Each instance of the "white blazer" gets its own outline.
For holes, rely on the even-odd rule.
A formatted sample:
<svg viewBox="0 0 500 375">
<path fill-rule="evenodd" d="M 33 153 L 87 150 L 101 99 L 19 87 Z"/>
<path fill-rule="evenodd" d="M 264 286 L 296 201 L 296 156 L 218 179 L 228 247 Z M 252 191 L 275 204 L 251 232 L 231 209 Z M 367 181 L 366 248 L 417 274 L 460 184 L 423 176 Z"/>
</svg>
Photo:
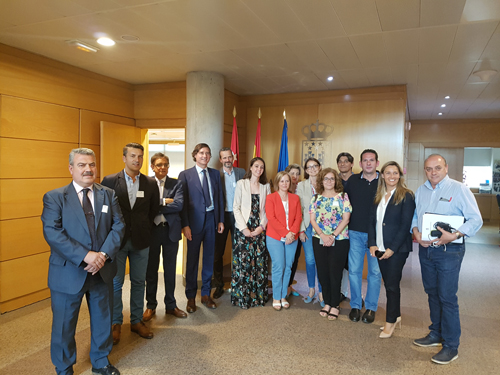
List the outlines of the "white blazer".
<svg viewBox="0 0 500 375">
<path fill-rule="evenodd" d="M 309 179 L 299 182 L 296 193 L 300 199 L 302 210 L 302 220 L 300 228 L 300 232 L 304 232 L 310 224 L 309 206 L 313 196 L 312 191 L 311 184 Z"/>
<path fill-rule="evenodd" d="M 235 226 L 241 231 L 247 228 L 247 223 L 250 216 L 252 203 L 251 192 L 250 179 L 240 179 L 236 185 L 233 206 L 233 212 L 235 220 Z M 260 183 L 260 196 L 259 200 L 260 212 L 260 224 L 265 229 L 267 225 L 267 218 L 265 212 L 265 204 L 267 195 L 271 193 L 270 186 L 269 184 L 264 185 Z"/>
</svg>

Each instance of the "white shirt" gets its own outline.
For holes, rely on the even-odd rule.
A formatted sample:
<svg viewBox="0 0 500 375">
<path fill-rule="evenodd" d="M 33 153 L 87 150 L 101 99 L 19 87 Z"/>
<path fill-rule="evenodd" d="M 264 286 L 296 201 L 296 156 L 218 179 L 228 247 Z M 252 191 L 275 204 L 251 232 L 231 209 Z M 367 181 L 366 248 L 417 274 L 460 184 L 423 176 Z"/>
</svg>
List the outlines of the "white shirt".
<svg viewBox="0 0 500 375">
<path fill-rule="evenodd" d="M 158 179 L 155 175 L 155 179 L 157 183 L 159 189 L 160 195 L 160 205 L 163 205 L 163 196 L 164 188 L 166 177 L 162 178 L 164 179 Z M 160 223 L 165 222 L 167 221 L 162 213 L 160 213 L 155 217 L 154 221 L 155 225 L 159 225 Z"/>
<path fill-rule="evenodd" d="M 387 200 L 387 203 L 385 200 L 385 195 L 381 200 L 377 208 L 377 213 L 376 234 L 376 240 L 377 246 L 380 251 L 385 251 L 384 243 L 383 238 L 383 222 L 387 206 L 391 199 L 396 189 L 391 190 L 391 194 Z"/>
</svg>

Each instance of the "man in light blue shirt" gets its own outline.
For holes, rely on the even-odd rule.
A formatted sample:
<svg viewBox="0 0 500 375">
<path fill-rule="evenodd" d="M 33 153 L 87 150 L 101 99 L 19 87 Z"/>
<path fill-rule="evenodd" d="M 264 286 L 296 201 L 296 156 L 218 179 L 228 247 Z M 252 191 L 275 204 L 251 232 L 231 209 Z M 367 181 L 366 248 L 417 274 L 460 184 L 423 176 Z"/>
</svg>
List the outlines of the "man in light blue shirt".
<svg viewBox="0 0 500 375">
<path fill-rule="evenodd" d="M 430 333 L 425 337 L 413 341 L 416 346 L 427 347 L 442 346 L 442 350 L 431 358 L 433 362 L 440 364 L 447 364 L 458 358 L 458 346 L 461 332 L 457 294 L 460 268 L 465 252 L 465 238 L 474 236 L 481 227 L 483 222 L 474 195 L 465 185 L 448 177 L 448 166 L 444 157 L 434 153 L 426 159 L 424 166 L 428 181 L 418 188 L 416 195 L 416 208 L 412 224 L 412 231 L 419 245 L 419 256 L 424 290 L 428 295 L 431 323 L 429 327 Z M 442 228 L 436 227 L 442 233 L 439 238 L 432 240 L 422 239 L 422 220 L 425 213 L 439 214 L 453 216 L 461 216 L 465 218 L 465 223 L 451 232 L 446 231 Z M 462 239 L 462 243 L 452 243 L 458 239 Z"/>
<path fill-rule="evenodd" d="M 225 222 L 224 232 L 216 234 L 216 239 L 214 257 L 214 265 L 212 287 L 216 288 L 213 294 L 214 299 L 220 298 L 224 292 L 223 269 L 223 259 L 229 230 L 231 233 L 231 242 L 233 245 L 234 239 L 235 221 L 233 211 L 233 205 L 236 182 L 243 178 L 245 174 L 244 169 L 233 166 L 234 161 L 234 157 L 230 148 L 224 147 L 219 152 L 219 160 L 223 166 L 220 170 L 220 175 L 222 184 L 224 199 L 224 224 Z"/>
</svg>

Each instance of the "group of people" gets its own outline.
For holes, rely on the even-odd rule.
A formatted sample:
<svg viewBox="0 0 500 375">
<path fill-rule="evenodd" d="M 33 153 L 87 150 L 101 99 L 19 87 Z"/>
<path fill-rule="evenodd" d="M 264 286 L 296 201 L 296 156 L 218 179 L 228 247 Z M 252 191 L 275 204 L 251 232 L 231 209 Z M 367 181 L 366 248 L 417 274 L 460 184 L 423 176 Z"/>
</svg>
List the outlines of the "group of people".
<svg viewBox="0 0 500 375">
<path fill-rule="evenodd" d="M 474 196 L 465 185 L 448 177 L 446 160 L 440 155 L 430 155 L 424 163 L 428 181 L 414 193 L 405 186 L 402 169 L 397 162 L 389 161 L 378 171 L 379 162 L 376 150 L 366 149 L 361 154 L 359 164 L 362 173 L 353 174 L 354 158 L 346 151 L 337 156 L 338 170 L 322 166 L 317 158 L 309 157 L 303 165 L 304 180 L 300 182 L 301 166 L 293 164 L 273 178 L 273 194 L 267 179 L 265 161 L 259 157 L 251 159 L 248 171 L 233 166 L 234 156 L 229 148 L 219 150 L 220 171 L 207 167 L 212 156 L 210 147 L 204 143 L 197 144 L 191 154 L 196 165 L 180 173 L 178 180 L 168 177 L 169 158 L 161 152 L 150 157 L 154 178 L 140 174 L 144 153 L 142 145 L 130 142 L 123 149 L 124 170 L 105 177 L 97 184 L 95 152 L 86 148 L 72 149 L 69 158 L 69 169 L 73 179 L 69 185 L 44 194 L 42 217 L 44 236 L 51 249 L 48 284 L 51 291 L 53 317 L 51 347 L 51 357 L 58 374 L 72 374 L 76 356 L 75 332 L 81 300 L 85 294 L 90 313 L 92 338 L 90 354 L 93 373 L 115 375 L 120 373 L 107 359 L 112 347 L 120 342 L 123 319 L 122 291 L 128 258 L 130 274 L 130 330 L 149 340 L 154 334 L 145 323 L 156 314 L 158 271 L 161 252 L 163 257 L 166 313 L 184 319 L 188 315 L 177 306 L 174 294 L 177 251 L 182 232 L 187 241 L 186 280 L 187 313 L 197 311 L 198 272 L 200 249 L 203 244 L 201 303 L 212 309 L 218 308 L 215 301 L 224 294 L 223 257 L 229 231 L 232 245 L 231 280 L 231 303 L 242 308 L 265 305 L 268 300 L 268 256 L 272 263 L 272 307 L 276 310 L 289 309 L 289 295 L 300 295 L 291 287 L 302 247 L 304 251 L 309 292 L 303 301 L 310 304 L 316 297 L 321 306 L 320 316 L 332 320 L 338 319 L 341 303 L 350 292 L 350 321 L 373 323 L 377 309 L 381 283 L 383 277 L 387 296 L 386 322 L 379 337 L 388 339 L 401 324 L 400 285 L 404 265 L 412 248 L 412 233 L 418 244 L 424 289 L 428 295 L 431 321 L 430 334 L 414 341 L 415 345 L 426 347 L 442 346 L 442 350 L 431 358 L 435 363 L 446 364 L 457 358 L 460 332 L 457 296 L 459 271 L 465 251 L 464 238 L 473 236 L 481 227 L 482 221 Z M 441 236 L 433 239 L 423 236 L 422 222 L 424 213 L 464 216 L 464 224 L 450 232 L 438 227 Z M 368 262 L 367 291 L 363 302 L 362 277 L 365 254 Z"/>
</svg>

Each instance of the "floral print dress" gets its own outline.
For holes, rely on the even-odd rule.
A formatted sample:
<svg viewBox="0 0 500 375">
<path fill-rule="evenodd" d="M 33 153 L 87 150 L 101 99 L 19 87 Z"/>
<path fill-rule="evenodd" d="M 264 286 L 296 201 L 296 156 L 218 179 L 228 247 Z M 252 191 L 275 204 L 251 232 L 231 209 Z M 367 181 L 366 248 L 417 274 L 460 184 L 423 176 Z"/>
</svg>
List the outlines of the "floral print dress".
<svg viewBox="0 0 500 375">
<path fill-rule="evenodd" d="M 342 194 L 338 194 L 332 198 L 328 198 L 318 194 L 312 197 L 309 212 L 315 214 L 316 220 L 315 220 L 322 232 L 330 236 L 335 230 L 342 220 L 343 213 L 352 213 L 352 207 L 346 192 L 342 198 Z M 335 239 L 340 240 L 349 239 L 348 228 L 347 225 Z M 313 228 L 313 236 L 319 238 L 319 236 Z"/>
<path fill-rule="evenodd" d="M 253 306 L 264 306 L 268 299 L 268 254 L 265 241 L 265 231 L 256 237 L 246 237 L 236 227 L 234 239 L 235 243 L 233 253 L 231 291 L 231 303 L 236 306 L 246 309 Z M 247 226 L 250 231 L 254 230 L 260 225 L 259 208 L 259 194 L 252 194 L 252 208 Z"/>
</svg>

